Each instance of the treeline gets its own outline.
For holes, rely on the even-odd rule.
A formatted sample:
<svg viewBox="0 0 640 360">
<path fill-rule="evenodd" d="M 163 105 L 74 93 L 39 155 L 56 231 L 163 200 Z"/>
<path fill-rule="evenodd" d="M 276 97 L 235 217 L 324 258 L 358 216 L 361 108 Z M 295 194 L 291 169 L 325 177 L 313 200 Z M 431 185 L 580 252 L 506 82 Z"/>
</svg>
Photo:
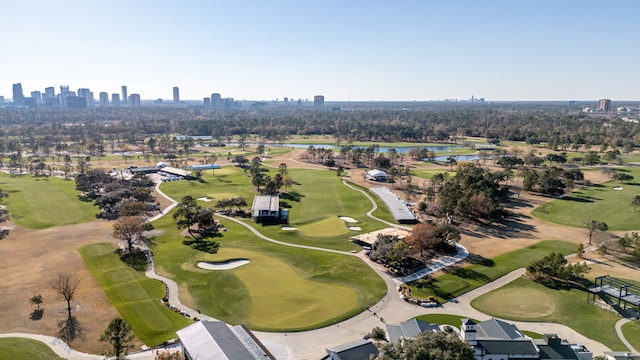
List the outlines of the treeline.
<svg viewBox="0 0 640 360">
<path fill-rule="evenodd" d="M 621 147 L 627 144 L 640 145 L 640 135 L 636 124 L 615 119 L 582 114 L 565 106 L 518 104 L 490 104 L 478 106 L 442 104 L 434 103 L 420 108 L 398 109 L 354 109 L 347 111 L 316 111 L 304 108 L 270 108 L 224 111 L 213 111 L 204 109 L 150 108 L 133 109 L 121 108 L 87 109 L 4 109 L 0 110 L 1 135 L 16 137 L 26 144 L 46 136 L 51 141 L 93 141 L 100 144 L 107 140 L 114 140 L 138 143 L 149 137 L 157 137 L 168 134 L 209 135 L 220 141 L 227 141 L 229 137 L 249 135 L 278 143 L 293 135 L 331 135 L 339 142 L 366 141 L 451 142 L 463 137 L 484 137 L 492 139 L 523 141 L 533 144 L 544 142 L 553 149 L 588 148 L 604 145 Z"/>
</svg>

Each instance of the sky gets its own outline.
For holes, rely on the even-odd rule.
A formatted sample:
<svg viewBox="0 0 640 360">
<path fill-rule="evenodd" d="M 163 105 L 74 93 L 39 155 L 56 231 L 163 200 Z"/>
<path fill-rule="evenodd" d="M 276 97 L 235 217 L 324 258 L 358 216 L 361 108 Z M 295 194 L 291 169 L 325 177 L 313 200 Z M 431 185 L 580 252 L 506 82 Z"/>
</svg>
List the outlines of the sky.
<svg viewBox="0 0 640 360">
<path fill-rule="evenodd" d="M 327 101 L 418 101 L 479 98 L 490 100 L 636 100 L 640 98 L 640 1 L 542 0 L 445 0 L 388 1 L 368 0 L 268 0 L 173 0 L 32 0 L 28 1 L 0 1 L 0 95 L 11 100 L 13 83 L 22 83 L 25 94 L 51 86 L 69 85 L 71 89 L 89 88 L 97 99 L 99 92 L 118 93 L 122 85 L 127 85 L 129 94 L 138 92 L 143 99 L 172 99 L 172 87 L 179 86 L 181 99 L 201 99 L 214 93 L 239 100 L 312 99 L 314 95 L 324 95 Z"/>
</svg>

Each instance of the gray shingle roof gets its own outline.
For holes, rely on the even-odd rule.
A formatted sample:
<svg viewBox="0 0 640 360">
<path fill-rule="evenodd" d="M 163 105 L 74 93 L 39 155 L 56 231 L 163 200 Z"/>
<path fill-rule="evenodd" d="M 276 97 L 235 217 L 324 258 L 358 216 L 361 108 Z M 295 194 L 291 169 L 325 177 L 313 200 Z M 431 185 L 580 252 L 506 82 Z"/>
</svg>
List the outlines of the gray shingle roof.
<svg viewBox="0 0 640 360">
<path fill-rule="evenodd" d="M 507 323 L 503 321 L 493 318 L 491 319 L 477 324 L 477 338 L 507 339 L 516 339 L 524 337 L 522 333 L 518 329 L 515 325 Z"/>
<path fill-rule="evenodd" d="M 502 355 L 516 355 L 523 359 L 538 359 L 538 353 L 533 343 L 530 339 L 514 340 L 504 340 L 484 339 L 482 340 L 478 340 L 478 347 L 484 349 L 486 354 Z"/>
</svg>

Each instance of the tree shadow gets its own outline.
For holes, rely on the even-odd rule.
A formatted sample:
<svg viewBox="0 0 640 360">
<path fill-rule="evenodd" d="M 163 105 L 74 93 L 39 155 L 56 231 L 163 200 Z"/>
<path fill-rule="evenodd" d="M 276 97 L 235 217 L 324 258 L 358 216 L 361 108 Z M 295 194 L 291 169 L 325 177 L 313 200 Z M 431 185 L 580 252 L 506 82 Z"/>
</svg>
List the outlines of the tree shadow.
<svg viewBox="0 0 640 360">
<path fill-rule="evenodd" d="M 284 201 L 279 201 L 279 204 L 280 208 L 284 208 L 289 209 L 293 207 L 288 203 Z"/>
<path fill-rule="evenodd" d="M 38 309 L 35 309 L 30 315 L 30 319 L 33 321 L 37 321 L 42 319 L 44 313 L 44 309 L 42 308 Z"/>
<path fill-rule="evenodd" d="M 467 268 L 454 268 L 450 273 L 461 278 L 473 280 L 479 280 L 483 282 L 488 282 L 492 280 L 486 275 L 474 270 L 471 270 Z"/>
<path fill-rule="evenodd" d="M 280 194 L 280 198 L 287 200 L 296 201 L 294 202 L 299 202 L 301 198 L 305 197 L 306 196 L 296 191 L 291 191 L 289 192 L 285 192 Z"/>
<path fill-rule="evenodd" d="M 119 254 L 120 260 L 128 266 L 139 272 L 146 271 L 148 262 L 148 260 L 144 251 L 136 249 L 131 253 L 127 253 L 122 251 L 119 249 L 115 252 Z"/>
<path fill-rule="evenodd" d="M 66 342 L 69 343 L 78 338 L 84 339 L 85 332 L 84 328 L 74 315 L 68 318 L 59 322 L 58 325 L 59 329 L 58 336 L 59 337 Z"/>
<path fill-rule="evenodd" d="M 495 262 L 491 259 L 489 259 L 477 254 L 469 254 L 469 255 L 466 260 L 468 262 L 472 264 L 476 264 L 489 267 L 493 267 L 495 266 Z"/>
<path fill-rule="evenodd" d="M 184 240 L 182 244 L 189 246 L 195 250 L 201 251 L 206 253 L 213 254 L 217 253 L 220 247 L 220 244 L 214 241 L 201 239 L 197 240 Z"/>
<path fill-rule="evenodd" d="M 448 301 L 454 297 L 452 293 L 443 291 L 439 286 L 437 279 L 430 277 L 425 277 L 427 278 L 420 279 L 410 284 L 411 286 L 415 286 L 417 288 L 424 288 L 428 289 L 433 292 L 434 296 L 436 296 L 440 298 Z"/>
</svg>

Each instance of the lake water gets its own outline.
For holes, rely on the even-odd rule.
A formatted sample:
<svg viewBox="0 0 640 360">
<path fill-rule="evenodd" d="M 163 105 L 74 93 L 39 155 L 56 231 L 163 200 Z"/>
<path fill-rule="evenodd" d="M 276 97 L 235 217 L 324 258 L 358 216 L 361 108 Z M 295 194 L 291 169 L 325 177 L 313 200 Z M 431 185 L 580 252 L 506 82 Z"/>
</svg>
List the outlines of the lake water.
<svg viewBox="0 0 640 360">
<path fill-rule="evenodd" d="M 416 147 L 425 148 L 429 151 L 450 151 L 454 149 L 463 148 L 463 146 L 449 145 L 445 145 L 441 146 L 413 146 Z M 298 149 L 307 149 L 311 144 L 282 144 L 281 147 L 288 147 Z M 340 147 L 330 144 L 312 144 L 316 148 L 330 149 L 339 150 Z M 396 147 L 392 149 L 394 149 L 399 153 L 408 153 L 412 147 Z M 387 153 L 393 147 L 385 147 L 381 146 L 377 148 L 377 152 L 382 153 Z M 360 148 L 365 149 L 369 147 L 365 146 L 352 146 L 352 148 Z M 237 144 L 228 144 L 228 146 L 237 146 Z M 280 147 L 277 145 L 269 145 L 271 146 Z"/>
</svg>

